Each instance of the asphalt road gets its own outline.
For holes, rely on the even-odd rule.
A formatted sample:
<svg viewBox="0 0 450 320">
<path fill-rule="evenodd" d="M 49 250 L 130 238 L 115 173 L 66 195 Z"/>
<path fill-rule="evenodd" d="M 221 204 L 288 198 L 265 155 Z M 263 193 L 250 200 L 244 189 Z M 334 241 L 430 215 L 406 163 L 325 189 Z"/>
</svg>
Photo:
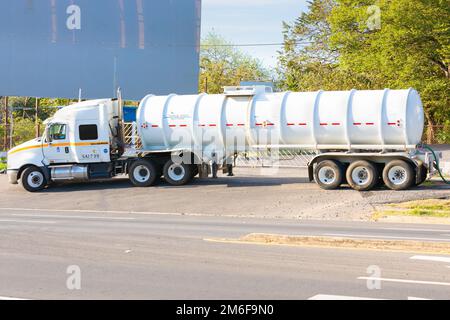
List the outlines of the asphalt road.
<svg viewBox="0 0 450 320">
<path fill-rule="evenodd" d="M 308 182 L 306 170 L 302 168 L 286 169 L 246 169 L 238 168 L 235 177 L 220 176 L 217 180 L 208 179 L 204 180 L 195 179 L 192 184 L 180 187 L 174 187 L 162 182 L 154 188 L 134 188 L 127 179 L 121 178 L 103 182 L 75 183 L 54 186 L 38 193 L 28 193 L 19 185 L 8 185 L 5 175 L 0 175 L 0 207 L 44 208 L 91 210 L 111 210 L 145 212 L 182 213 L 191 215 L 226 216 L 268 218 L 280 218 L 328 220 L 370 220 L 373 212 L 386 203 L 431 198 L 450 197 L 450 186 L 437 182 L 402 191 L 393 192 L 387 189 L 381 189 L 365 192 L 357 192 L 345 186 L 337 190 L 322 190 L 314 183 Z"/>
<path fill-rule="evenodd" d="M 305 235 L 338 235 L 357 238 L 416 239 L 427 241 L 450 241 L 450 226 L 390 224 L 359 222 L 317 221 L 200 216 L 176 214 L 134 213 L 117 211 L 61 210 L 48 203 L 47 209 L 0 209 L 0 299 L 16 298 L 37 299 L 105 299 L 309 299 L 340 298 L 344 297 L 390 299 L 450 299 L 450 256 L 420 255 L 416 253 L 284 246 L 276 246 L 206 241 L 210 238 L 236 238 L 252 232 L 260 232 Z M 67 289 L 67 279 L 73 275 L 67 273 L 69 266 L 76 266 L 81 272 L 81 290 Z"/>
</svg>

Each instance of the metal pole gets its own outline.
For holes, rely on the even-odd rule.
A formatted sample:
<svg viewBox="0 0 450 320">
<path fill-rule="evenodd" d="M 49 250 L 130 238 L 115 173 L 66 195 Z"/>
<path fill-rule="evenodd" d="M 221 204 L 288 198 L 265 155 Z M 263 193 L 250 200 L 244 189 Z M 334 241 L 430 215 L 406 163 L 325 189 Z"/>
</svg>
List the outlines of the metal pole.
<svg viewBox="0 0 450 320">
<path fill-rule="evenodd" d="M 9 145 L 8 147 L 9 141 L 8 136 L 9 130 L 8 121 L 9 117 L 8 102 L 8 97 L 5 96 L 4 99 L 4 111 L 5 115 L 4 120 L 4 144 L 3 142 L 4 148 L 5 150 L 9 150 Z"/>
<path fill-rule="evenodd" d="M 39 115 L 39 98 L 36 97 L 35 110 L 35 135 L 37 139 L 40 135 Z"/>
</svg>

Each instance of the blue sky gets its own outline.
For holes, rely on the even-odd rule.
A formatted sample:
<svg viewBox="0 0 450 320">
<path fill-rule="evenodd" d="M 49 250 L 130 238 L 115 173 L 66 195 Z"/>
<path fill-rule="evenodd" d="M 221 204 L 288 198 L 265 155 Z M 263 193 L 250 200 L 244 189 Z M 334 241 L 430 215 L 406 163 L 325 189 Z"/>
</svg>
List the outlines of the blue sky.
<svg viewBox="0 0 450 320">
<path fill-rule="evenodd" d="M 290 22 L 299 16 L 301 12 L 306 10 L 307 4 L 307 0 L 202 0 L 202 37 L 212 30 L 225 37 L 229 41 L 233 43 L 272 43 L 282 42 L 282 21 L 286 21 Z M 265 66 L 273 68 L 276 64 L 276 52 L 281 48 L 273 46 L 268 47 L 245 47 L 241 49 L 262 60 Z"/>
</svg>

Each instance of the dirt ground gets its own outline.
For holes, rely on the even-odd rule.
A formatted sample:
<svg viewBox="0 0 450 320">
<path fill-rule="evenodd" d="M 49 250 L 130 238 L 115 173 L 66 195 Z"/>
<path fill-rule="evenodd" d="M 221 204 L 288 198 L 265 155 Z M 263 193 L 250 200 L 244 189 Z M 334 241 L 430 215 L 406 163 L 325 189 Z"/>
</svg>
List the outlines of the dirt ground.
<svg viewBox="0 0 450 320">
<path fill-rule="evenodd" d="M 450 186 L 436 181 L 405 191 L 392 191 L 385 188 L 366 192 L 357 192 L 345 186 L 338 190 L 327 191 L 308 181 L 306 169 L 292 168 L 273 169 L 265 168 L 237 168 L 234 177 L 221 176 L 217 179 L 196 180 L 190 185 L 179 187 L 170 186 L 162 181 L 157 187 L 143 188 L 134 188 L 126 178 L 117 178 L 110 181 L 82 183 L 71 183 L 51 187 L 39 193 L 28 193 L 19 185 L 8 185 L 6 175 L 0 175 L 0 208 L 30 208 L 68 210 L 87 210 L 162 213 L 190 214 L 222 216 L 259 217 L 306 219 L 349 220 L 370 220 L 371 215 L 377 207 L 387 203 L 432 198 L 450 197 Z"/>
</svg>

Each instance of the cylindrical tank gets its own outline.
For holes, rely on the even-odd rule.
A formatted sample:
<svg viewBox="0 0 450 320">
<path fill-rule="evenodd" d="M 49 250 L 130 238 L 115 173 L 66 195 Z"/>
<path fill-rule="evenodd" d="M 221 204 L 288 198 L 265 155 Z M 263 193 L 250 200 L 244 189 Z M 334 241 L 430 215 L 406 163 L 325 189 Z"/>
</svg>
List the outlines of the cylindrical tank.
<svg viewBox="0 0 450 320">
<path fill-rule="evenodd" d="M 177 95 L 159 96 L 148 95 L 141 101 L 137 115 L 138 132 L 145 150 L 168 150 L 201 148 L 202 152 L 213 152 L 226 149 L 239 151 L 251 146 L 274 147 L 290 147 L 325 150 L 404 150 L 413 149 L 421 140 L 424 122 L 423 108 L 419 94 L 414 89 L 400 90 L 368 90 L 301 92 L 287 92 L 273 93 L 265 87 L 226 87 L 224 94 Z"/>
</svg>

